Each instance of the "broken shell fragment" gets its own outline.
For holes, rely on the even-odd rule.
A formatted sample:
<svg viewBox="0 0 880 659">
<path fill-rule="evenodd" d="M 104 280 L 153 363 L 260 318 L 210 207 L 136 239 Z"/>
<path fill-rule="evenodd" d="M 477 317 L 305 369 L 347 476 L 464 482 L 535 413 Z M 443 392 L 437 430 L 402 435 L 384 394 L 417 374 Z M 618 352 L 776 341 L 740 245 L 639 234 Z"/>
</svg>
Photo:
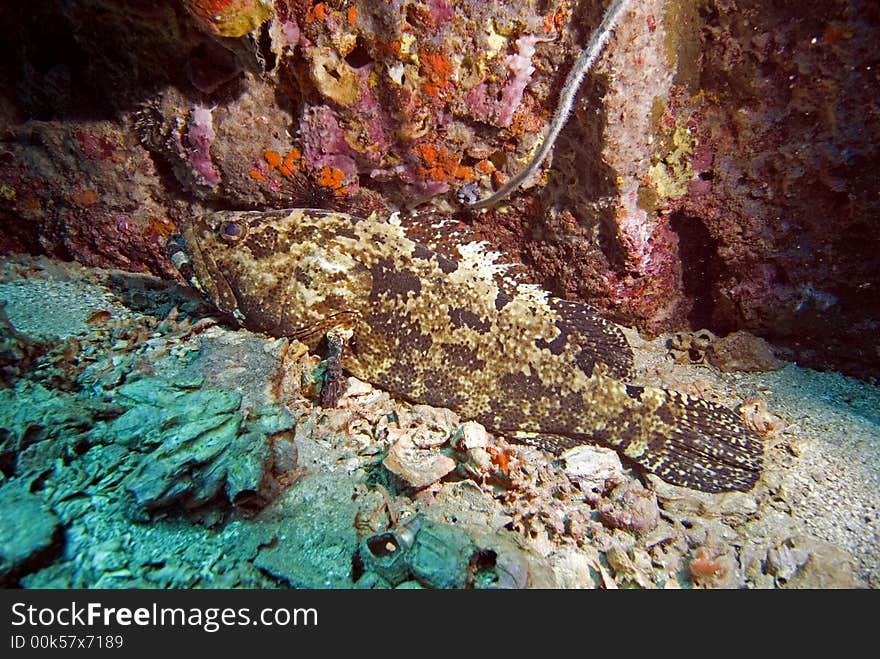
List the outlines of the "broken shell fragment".
<svg viewBox="0 0 880 659">
<path fill-rule="evenodd" d="M 454 433 L 455 441 L 455 448 L 466 450 L 480 448 L 485 449 L 490 443 L 490 437 L 487 431 L 480 423 L 469 421 L 462 424 Z"/>
<path fill-rule="evenodd" d="M 455 469 L 456 465 L 454 460 L 436 450 L 418 448 L 411 437 L 405 435 L 393 445 L 382 463 L 386 469 L 416 489 L 421 489 L 441 479 Z"/>
</svg>

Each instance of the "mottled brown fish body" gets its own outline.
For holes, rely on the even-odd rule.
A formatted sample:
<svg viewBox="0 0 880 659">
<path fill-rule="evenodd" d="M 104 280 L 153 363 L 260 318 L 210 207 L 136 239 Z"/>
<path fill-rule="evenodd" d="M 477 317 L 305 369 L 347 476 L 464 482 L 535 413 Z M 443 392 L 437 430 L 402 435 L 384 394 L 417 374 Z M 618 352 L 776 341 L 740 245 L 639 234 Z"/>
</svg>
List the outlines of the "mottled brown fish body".
<svg viewBox="0 0 880 659">
<path fill-rule="evenodd" d="M 396 224 L 315 209 L 256 212 L 221 212 L 194 219 L 182 232 L 194 271 L 204 291 L 222 311 L 235 315 L 243 325 L 272 335 L 296 337 L 314 349 L 328 330 L 343 327 L 353 332 L 342 365 L 354 375 L 411 400 L 450 408 L 501 433 L 523 431 L 544 435 L 543 445 L 565 445 L 600 440 L 670 482 L 706 491 L 749 490 L 761 471 L 761 443 L 725 408 L 674 392 L 625 384 L 632 372 L 632 352 L 621 331 L 587 306 L 555 299 L 535 287 L 520 286 L 510 295 L 498 288 L 496 267 L 473 251 L 455 262 L 408 239 Z"/>
</svg>

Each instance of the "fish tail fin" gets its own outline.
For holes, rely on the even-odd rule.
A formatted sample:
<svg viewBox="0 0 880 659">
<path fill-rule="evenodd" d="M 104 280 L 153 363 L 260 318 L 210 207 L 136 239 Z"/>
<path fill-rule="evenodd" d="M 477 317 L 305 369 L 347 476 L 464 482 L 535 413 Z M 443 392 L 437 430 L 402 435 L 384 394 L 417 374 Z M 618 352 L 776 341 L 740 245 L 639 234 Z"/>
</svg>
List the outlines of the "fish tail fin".
<svg viewBox="0 0 880 659">
<path fill-rule="evenodd" d="M 723 406 L 675 391 L 626 385 L 629 395 L 641 399 L 645 404 L 637 416 L 631 416 L 628 423 L 619 427 L 615 437 L 606 438 L 625 456 L 669 483 L 706 492 L 751 491 L 761 474 L 763 463 L 763 445 L 757 434 L 745 426 L 735 413 Z"/>
</svg>

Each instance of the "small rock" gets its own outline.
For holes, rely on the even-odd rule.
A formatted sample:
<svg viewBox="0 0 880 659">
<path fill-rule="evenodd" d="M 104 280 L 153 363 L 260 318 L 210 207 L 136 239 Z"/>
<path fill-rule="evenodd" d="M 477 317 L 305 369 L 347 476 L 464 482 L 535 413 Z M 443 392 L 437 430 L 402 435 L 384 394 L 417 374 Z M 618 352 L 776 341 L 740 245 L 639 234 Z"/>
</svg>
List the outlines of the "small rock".
<svg viewBox="0 0 880 659">
<path fill-rule="evenodd" d="M 676 332 L 669 339 L 667 346 L 670 355 L 677 364 L 704 364 L 706 357 L 706 352 L 710 345 L 716 338 L 712 331 L 702 329 L 691 332 Z"/>
<path fill-rule="evenodd" d="M 748 522 L 760 509 L 755 495 L 749 492 L 741 492 L 707 493 L 669 484 L 653 474 L 646 474 L 646 479 L 651 490 L 655 492 L 661 508 L 672 516 L 717 518 L 732 526 Z"/>
<path fill-rule="evenodd" d="M 652 578 L 651 560 L 647 553 L 642 550 L 636 549 L 631 550 L 632 555 L 620 545 L 615 545 L 606 554 L 606 558 L 609 565 L 614 571 L 615 582 L 619 585 L 630 583 L 644 589 L 650 589 L 655 588 Z"/>
<path fill-rule="evenodd" d="M 505 547 L 500 545 L 493 548 L 497 554 L 494 570 L 498 580 L 492 585 L 493 588 L 516 589 L 526 588 L 530 580 L 530 565 L 523 553 L 516 548 Z"/>
<path fill-rule="evenodd" d="M 403 590 L 410 589 L 424 589 L 424 586 L 416 580 L 410 580 L 404 582 L 400 584 L 395 588 Z"/>
<path fill-rule="evenodd" d="M 867 585 L 856 576 L 853 568 L 851 556 L 839 548 L 830 544 L 818 542 L 813 547 L 807 561 L 786 585 L 787 588 L 804 589 L 844 589 L 867 588 Z"/>
<path fill-rule="evenodd" d="M 707 352 L 707 356 L 711 364 L 723 371 L 762 372 L 781 369 L 783 363 L 776 358 L 767 342 L 763 339 L 741 330 L 733 333 L 723 338 L 713 340 Z"/>
<path fill-rule="evenodd" d="M 767 552 L 767 571 L 775 576 L 778 584 L 784 587 L 800 589 L 857 588 L 866 586 L 855 576 L 851 556 L 835 546 L 807 536 L 797 536 L 787 539 Z"/>
<path fill-rule="evenodd" d="M 565 451 L 561 457 L 565 463 L 565 473 L 571 479 L 580 482 L 582 489 L 589 490 L 596 490 L 601 493 L 606 489 L 606 481 L 617 482 L 624 481 L 624 470 L 618 455 L 615 451 L 603 447 L 586 444 Z"/>
<path fill-rule="evenodd" d="M 809 560 L 810 552 L 806 547 L 800 546 L 790 537 L 775 547 L 770 549 L 767 554 L 767 571 L 785 583 Z"/>
<path fill-rule="evenodd" d="M 298 453 L 296 445 L 292 438 L 285 436 L 276 437 L 272 445 L 273 453 L 273 473 L 278 476 L 292 472 L 296 469 L 298 461 Z"/>
<path fill-rule="evenodd" d="M 386 469 L 404 481 L 412 487 L 420 489 L 438 481 L 455 469 L 456 465 L 454 460 L 436 450 L 417 448 L 411 437 L 407 435 L 400 438 L 391 448 L 383 463 Z"/>
<path fill-rule="evenodd" d="M 121 542 L 117 539 L 111 539 L 98 544 L 92 551 L 92 558 L 91 563 L 93 568 L 99 572 L 111 572 L 121 570 L 127 566 L 128 560 L 124 549 Z"/>
<path fill-rule="evenodd" d="M 380 589 L 389 589 L 393 586 L 376 574 L 371 572 L 366 572 L 357 580 L 354 587 L 361 590 Z"/>
<path fill-rule="evenodd" d="M 467 454 L 468 464 L 472 466 L 474 470 L 477 474 L 484 474 L 492 471 L 494 467 L 491 456 L 486 449 L 477 447 L 477 448 L 468 449 Z"/>
<path fill-rule="evenodd" d="M 453 411 L 443 408 L 436 408 L 428 405 L 418 404 L 412 406 L 410 412 L 415 423 L 423 423 L 433 430 L 448 434 L 461 424 L 459 418 Z"/>
<path fill-rule="evenodd" d="M 398 585 L 407 579 L 410 575 L 409 568 L 406 561 L 406 547 L 391 531 L 366 537 L 361 541 L 358 552 L 365 571 L 376 574 L 393 587 Z"/>
<path fill-rule="evenodd" d="M 353 377 L 349 377 L 347 381 L 347 387 L 344 396 L 347 397 L 353 397 L 365 395 L 373 391 L 373 387 L 369 384 Z"/>
<path fill-rule="evenodd" d="M 402 431 L 408 434 L 415 446 L 420 449 L 429 449 L 438 448 L 448 443 L 449 435 L 447 432 L 429 428 L 423 425 L 416 425 L 415 427 Z"/>
<path fill-rule="evenodd" d="M 596 566 L 599 560 L 598 555 L 593 548 L 583 550 L 567 547 L 550 557 L 552 561 L 552 569 L 556 587 L 567 589 L 595 589 L 601 585 L 601 580 Z"/>
</svg>

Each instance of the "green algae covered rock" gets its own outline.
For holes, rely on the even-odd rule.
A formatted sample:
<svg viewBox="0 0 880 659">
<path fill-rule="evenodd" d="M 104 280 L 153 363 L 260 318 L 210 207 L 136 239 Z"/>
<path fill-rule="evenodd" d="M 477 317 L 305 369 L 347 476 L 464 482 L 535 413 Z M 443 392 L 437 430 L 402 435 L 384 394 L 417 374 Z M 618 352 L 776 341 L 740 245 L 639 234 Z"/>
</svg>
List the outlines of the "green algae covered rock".
<svg viewBox="0 0 880 659">
<path fill-rule="evenodd" d="M 18 575 L 38 567 L 43 559 L 50 559 L 60 538 L 61 532 L 59 519 L 51 510 L 47 508 L 40 498 L 28 492 L 22 483 L 10 482 L 0 488 L 0 571 L 0 586 L 5 587 L 13 585 Z"/>
<path fill-rule="evenodd" d="M 49 390 L 38 384 L 25 380 L 19 380 L 14 387 L 0 390 L 0 467 L 8 474 L 21 474 L 42 470 L 55 459 L 70 455 L 79 436 L 93 425 L 95 417 L 104 413 L 105 405 L 82 397 Z"/>
<path fill-rule="evenodd" d="M 296 588 L 352 588 L 352 558 L 357 548 L 357 536 L 354 525 L 357 508 L 352 482 L 331 473 L 313 473 L 301 479 L 281 497 L 258 523 L 265 529 L 264 539 L 253 564 L 264 572 Z"/>
<path fill-rule="evenodd" d="M 465 530 L 419 516 L 406 521 L 394 530 L 370 536 L 363 539 L 358 548 L 358 558 L 365 572 L 356 585 L 360 588 L 376 588 L 399 587 L 404 583 L 417 584 L 421 587 L 445 589 L 479 585 L 471 579 L 474 559 L 481 551 Z"/>
<path fill-rule="evenodd" d="M 467 582 L 470 559 L 476 548 L 466 532 L 460 529 L 428 520 L 423 520 L 408 555 L 408 562 L 411 570 L 419 583 L 432 588 L 463 588 Z"/>
<path fill-rule="evenodd" d="M 121 416 L 96 428 L 91 437 L 93 442 L 121 444 L 144 455 L 122 485 L 131 494 L 137 516 L 169 508 L 196 509 L 218 500 L 244 506 L 263 505 L 278 493 L 276 462 L 286 471 L 296 465 L 289 454 L 296 450 L 287 434 L 295 426 L 292 417 L 283 409 L 270 407 L 242 412 L 241 397 L 237 392 L 217 389 L 197 389 L 198 382 L 175 382 L 157 378 L 145 378 L 119 387 L 116 391 L 117 401 L 128 408 Z"/>
</svg>

